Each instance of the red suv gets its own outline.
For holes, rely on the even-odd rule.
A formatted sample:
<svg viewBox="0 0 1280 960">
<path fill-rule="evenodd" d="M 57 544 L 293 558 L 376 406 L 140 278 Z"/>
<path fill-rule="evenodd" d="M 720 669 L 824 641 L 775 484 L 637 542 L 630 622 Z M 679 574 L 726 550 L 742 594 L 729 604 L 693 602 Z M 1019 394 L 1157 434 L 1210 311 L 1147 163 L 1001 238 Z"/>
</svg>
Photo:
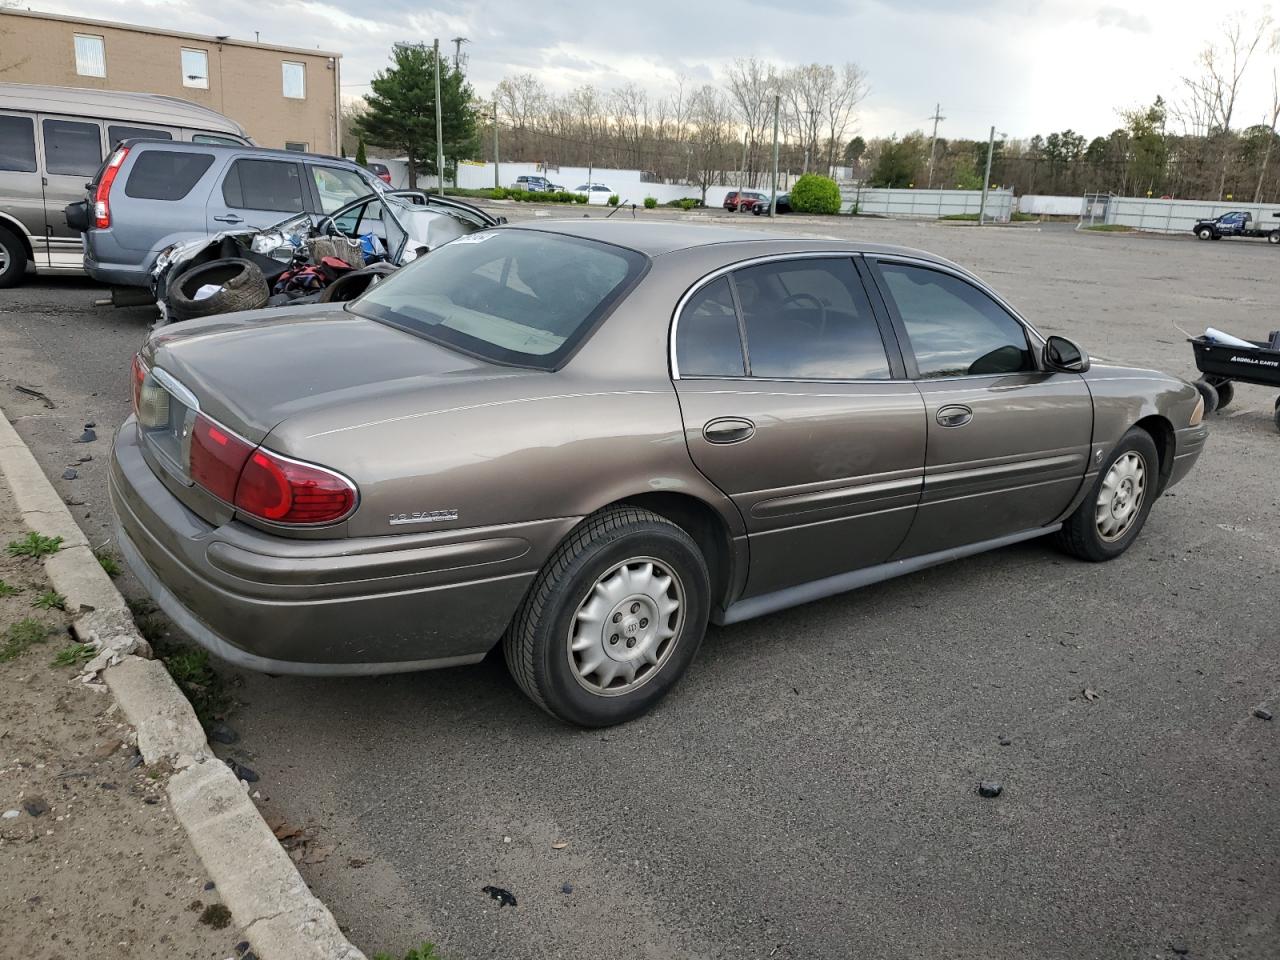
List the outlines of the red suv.
<svg viewBox="0 0 1280 960">
<path fill-rule="evenodd" d="M 745 212 L 751 211 L 754 205 L 762 202 L 768 205 L 768 197 L 762 193 L 751 191 L 742 191 L 741 209 Z M 726 195 L 723 206 L 728 211 L 733 212 L 739 209 L 739 191 L 731 191 Z"/>
</svg>

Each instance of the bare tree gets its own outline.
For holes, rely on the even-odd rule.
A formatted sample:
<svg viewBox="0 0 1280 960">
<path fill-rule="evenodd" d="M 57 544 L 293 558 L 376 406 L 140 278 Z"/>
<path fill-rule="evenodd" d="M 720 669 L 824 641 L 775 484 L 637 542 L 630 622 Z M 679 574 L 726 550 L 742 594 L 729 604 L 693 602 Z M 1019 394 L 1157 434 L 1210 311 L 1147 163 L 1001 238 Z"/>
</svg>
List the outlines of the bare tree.
<svg viewBox="0 0 1280 960">
<path fill-rule="evenodd" d="M 835 71 L 831 66 L 813 63 L 792 68 L 785 72 L 782 89 L 784 102 L 791 119 L 789 126 L 798 133 L 798 139 L 805 152 L 803 171 L 808 172 L 811 160 L 816 164 L 819 140 L 827 106 L 835 80 Z"/>
<path fill-rule="evenodd" d="M 725 94 L 718 88 L 711 85 L 704 85 L 691 96 L 690 110 L 692 158 L 696 166 L 694 173 L 705 205 L 707 190 L 724 170 L 726 147 L 733 141 L 732 126 L 733 113 Z"/>
<path fill-rule="evenodd" d="M 1273 68 L 1272 83 L 1273 91 L 1269 122 L 1270 131 L 1262 160 L 1254 199 L 1254 203 L 1261 203 L 1264 183 L 1273 145 L 1277 134 L 1277 125 L 1280 121 L 1280 76 Z M 1273 42 L 1273 49 L 1280 46 L 1277 42 Z"/>
<path fill-rule="evenodd" d="M 858 107 L 868 94 L 869 89 L 865 72 L 854 62 L 846 62 L 835 77 L 825 108 L 828 136 L 827 172 L 834 168 L 838 151 L 842 150 Z"/>
<path fill-rule="evenodd" d="M 1259 46 L 1272 30 L 1270 15 L 1265 13 L 1252 24 L 1246 24 L 1238 13 L 1224 23 L 1221 42 L 1207 44 L 1197 59 L 1199 71 L 1195 76 L 1182 78 L 1184 96 L 1175 107 L 1175 113 L 1193 135 L 1217 138 L 1222 141 L 1218 197 L 1224 195 L 1232 142 L 1230 134 L 1242 81 L 1250 60 Z"/>
<path fill-rule="evenodd" d="M 726 74 L 728 90 L 745 129 L 744 137 L 747 150 L 747 162 L 743 171 L 750 179 L 750 186 L 755 187 L 761 165 L 758 161 L 760 148 L 772 118 L 772 97 L 778 82 L 778 76 L 773 66 L 753 57 L 736 59 Z"/>
<path fill-rule="evenodd" d="M 514 140 L 510 148 L 515 156 L 529 147 L 528 139 L 531 128 L 538 124 L 547 106 L 547 94 L 540 81 L 533 74 L 525 73 L 503 79 L 497 86 L 494 93 L 500 115 L 505 114 L 510 124 Z"/>
</svg>

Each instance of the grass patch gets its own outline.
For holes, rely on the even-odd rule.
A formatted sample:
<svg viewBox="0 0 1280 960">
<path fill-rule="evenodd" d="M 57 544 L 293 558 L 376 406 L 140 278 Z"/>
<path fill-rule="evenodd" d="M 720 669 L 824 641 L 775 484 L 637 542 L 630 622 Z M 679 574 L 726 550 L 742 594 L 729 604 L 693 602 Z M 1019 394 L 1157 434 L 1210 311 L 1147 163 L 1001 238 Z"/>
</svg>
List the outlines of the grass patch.
<svg viewBox="0 0 1280 960">
<path fill-rule="evenodd" d="M 1134 228 L 1130 226 L 1121 224 L 1094 224 L 1084 226 L 1082 229 L 1100 232 L 1132 232 Z"/>
<path fill-rule="evenodd" d="M 229 705 L 230 699 L 222 680 L 211 667 L 207 651 L 197 648 L 176 646 L 169 650 L 157 652 L 170 674 L 191 703 L 202 725 L 207 727 L 222 717 Z"/>
<path fill-rule="evenodd" d="M 385 952 L 377 952 L 371 960 L 443 960 L 433 943 L 424 943 L 419 947 L 411 949 L 401 957 Z"/>
<path fill-rule="evenodd" d="M 11 585 L 0 579 L 0 597 L 6 597 L 13 596 L 21 592 L 20 588 Z"/>
<path fill-rule="evenodd" d="M 10 556 L 38 558 L 55 553 L 59 550 L 63 542 L 63 537 L 47 537 L 31 531 L 23 540 L 10 541 L 7 548 Z"/>
<path fill-rule="evenodd" d="M 94 657 L 97 649 L 90 644 L 78 643 L 72 643 L 58 652 L 50 664 L 55 667 L 73 667 L 86 663 Z"/>
<path fill-rule="evenodd" d="M 66 610 L 65 597 L 53 590 L 47 590 L 38 596 L 32 603 L 33 607 L 46 610 Z"/>
<path fill-rule="evenodd" d="M 3 645 L 0 645 L 0 662 L 11 661 L 36 644 L 44 643 L 56 629 L 45 622 L 32 618 L 26 618 L 9 626 L 5 632 Z"/>
<path fill-rule="evenodd" d="M 94 551 L 94 555 L 97 559 L 103 570 L 112 578 L 118 577 L 123 571 L 118 561 L 112 553 L 102 549 Z"/>
</svg>

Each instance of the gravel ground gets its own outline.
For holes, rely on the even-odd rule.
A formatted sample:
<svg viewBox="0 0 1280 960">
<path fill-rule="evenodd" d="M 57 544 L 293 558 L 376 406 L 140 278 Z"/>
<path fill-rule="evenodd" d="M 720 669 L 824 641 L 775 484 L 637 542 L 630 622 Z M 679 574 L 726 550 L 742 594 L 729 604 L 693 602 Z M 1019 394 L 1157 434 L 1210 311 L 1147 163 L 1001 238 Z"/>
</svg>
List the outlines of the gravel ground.
<svg viewBox="0 0 1280 960">
<path fill-rule="evenodd" d="M 1242 385 L 1192 476 L 1157 505 L 1136 547 L 1115 563 L 1085 566 L 1033 542 L 730 628 L 712 630 L 687 680 L 653 715 L 623 728 L 590 733 L 559 726 L 523 700 L 496 657 L 474 668 L 360 681 L 235 676 L 242 753 L 270 789 L 269 813 L 313 826 L 333 854 L 301 870 L 363 949 L 403 948 L 431 938 L 447 957 L 849 957 L 1274 957 L 1280 937 L 1280 823 L 1276 818 L 1277 726 L 1252 715 L 1280 699 L 1280 653 L 1275 644 L 1280 566 L 1279 438 L 1270 419 L 1275 392 Z M 1180 331 L 1212 325 L 1259 338 L 1272 328 L 1275 251 L 1264 244 L 1082 234 L 1056 226 L 994 229 L 878 221 L 751 218 L 751 226 L 908 244 L 941 253 L 978 271 L 1044 330 L 1074 337 L 1096 354 L 1192 377 L 1191 352 Z M 40 280 L 0 298 L 0 400 L 53 478 L 61 475 L 83 420 L 95 419 L 103 437 L 127 414 L 127 361 L 151 322 L 147 311 L 93 308 L 98 289 L 84 280 Z M 75 481 L 56 481 L 96 544 L 109 538 L 102 463 L 95 458 Z M 15 382 L 46 391 L 56 408 L 13 392 Z M 483 887 L 510 889 L 519 905 L 502 907 Z M 984 800 L 976 785 L 998 779 L 1003 795 Z M 537 208 L 503 205 L 511 219 L 536 216 Z"/>
<path fill-rule="evenodd" d="M 131 729 L 118 713 L 108 692 L 90 690 L 75 679 L 75 669 L 50 665 L 54 655 L 70 643 L 65 613 L 32 609 L 33 600 L 49 589 L 39 560 L 15 559 L 0 550 L 0 581 L 20 591 L 0 599 L 0 648 L 10 627 L 34 616 L 51 631 L 44 640 L 10 660 L 0 654 L 0 906 L 0 957 L 28 960 L 160 960 L 232 957 L 240 935 L 217 911 L 223 909 L 166 801 L 163 772 L 137 765 Z M 25 535 L 6 484 L 0 478 L 0 546 Z"/>
</svg>

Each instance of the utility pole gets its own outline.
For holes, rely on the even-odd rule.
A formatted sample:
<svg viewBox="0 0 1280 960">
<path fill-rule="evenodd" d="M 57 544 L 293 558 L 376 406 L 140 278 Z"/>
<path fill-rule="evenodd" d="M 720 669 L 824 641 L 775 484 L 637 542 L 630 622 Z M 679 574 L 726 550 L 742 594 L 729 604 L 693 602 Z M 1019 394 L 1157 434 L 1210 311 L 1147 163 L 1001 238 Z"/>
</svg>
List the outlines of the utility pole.
<svg viewBox="0 0 1280 960">
<path fill-rule="evenodd" d="M 935 106 L 935 114 L 931 117 L 927 119 L 933 119 L 933 130 L 931 140 L 928 167 L 928 188 L 932 188 L 935 160 L 935 148 L 937 137 L 938 123 L 946 119 L 940 112 L 941 108 L 940 103 Z"/>
<path fill-rule="evenodd" d="M 495 96 L 493 103 L 493 138 L 494 160 L 494 186 L 495 190 L 500 188 L 499 162 L 499 151 L 498 128 L 499 119 L 498 108 L 498 101 Z"/>
<path fill-rule="evenodd" d="M 735 208 L 735 212 L 740 212 L 742 209 L 742 203 L 745 185 L 747 160 L 749 139 L 749 131 L 744 133 L 744 146 L 742 158 L 742 162 L 739 177 L 739 189 Z"/>
<path fill-rule="evenodd" d="M 439 44 L 438 37 L 434 42 L 434 87 L 435 105 L 436 139 L 437 143 L 436 158 L 438 185 L 438 191 L 440 195 L 445 195 L 444 168 L 444 158 L 442 134 L 441 66 Z"/>
<path fill-rule="evenodd" d="M 779 154 L 778 130 L 779 126 L 780 94 L 776 92 L 774 97 L 775 103 L 773 126 L 771 193 L 770 208 L 769 215 L 771 219 L 776 217 L 777 186 Z"/>
<path fill-rule="evenodd" d="M 454 66 L 455 72 L 460 72 L 461 66 L 461 46 L 465 43 L 470 42 L 468 38 L 462 37 L 454 37 L 451 41 L 455 46 Z"/>
<path fill-rule="evenodd" d="M 990 129 L 988 149 L 983 183 L 979 214 L 979 226 L 983 225 L 985 221 L 985 210 L 991 173 L 995 132 L 995 128 L 993 125 Z"/>
</svg>

